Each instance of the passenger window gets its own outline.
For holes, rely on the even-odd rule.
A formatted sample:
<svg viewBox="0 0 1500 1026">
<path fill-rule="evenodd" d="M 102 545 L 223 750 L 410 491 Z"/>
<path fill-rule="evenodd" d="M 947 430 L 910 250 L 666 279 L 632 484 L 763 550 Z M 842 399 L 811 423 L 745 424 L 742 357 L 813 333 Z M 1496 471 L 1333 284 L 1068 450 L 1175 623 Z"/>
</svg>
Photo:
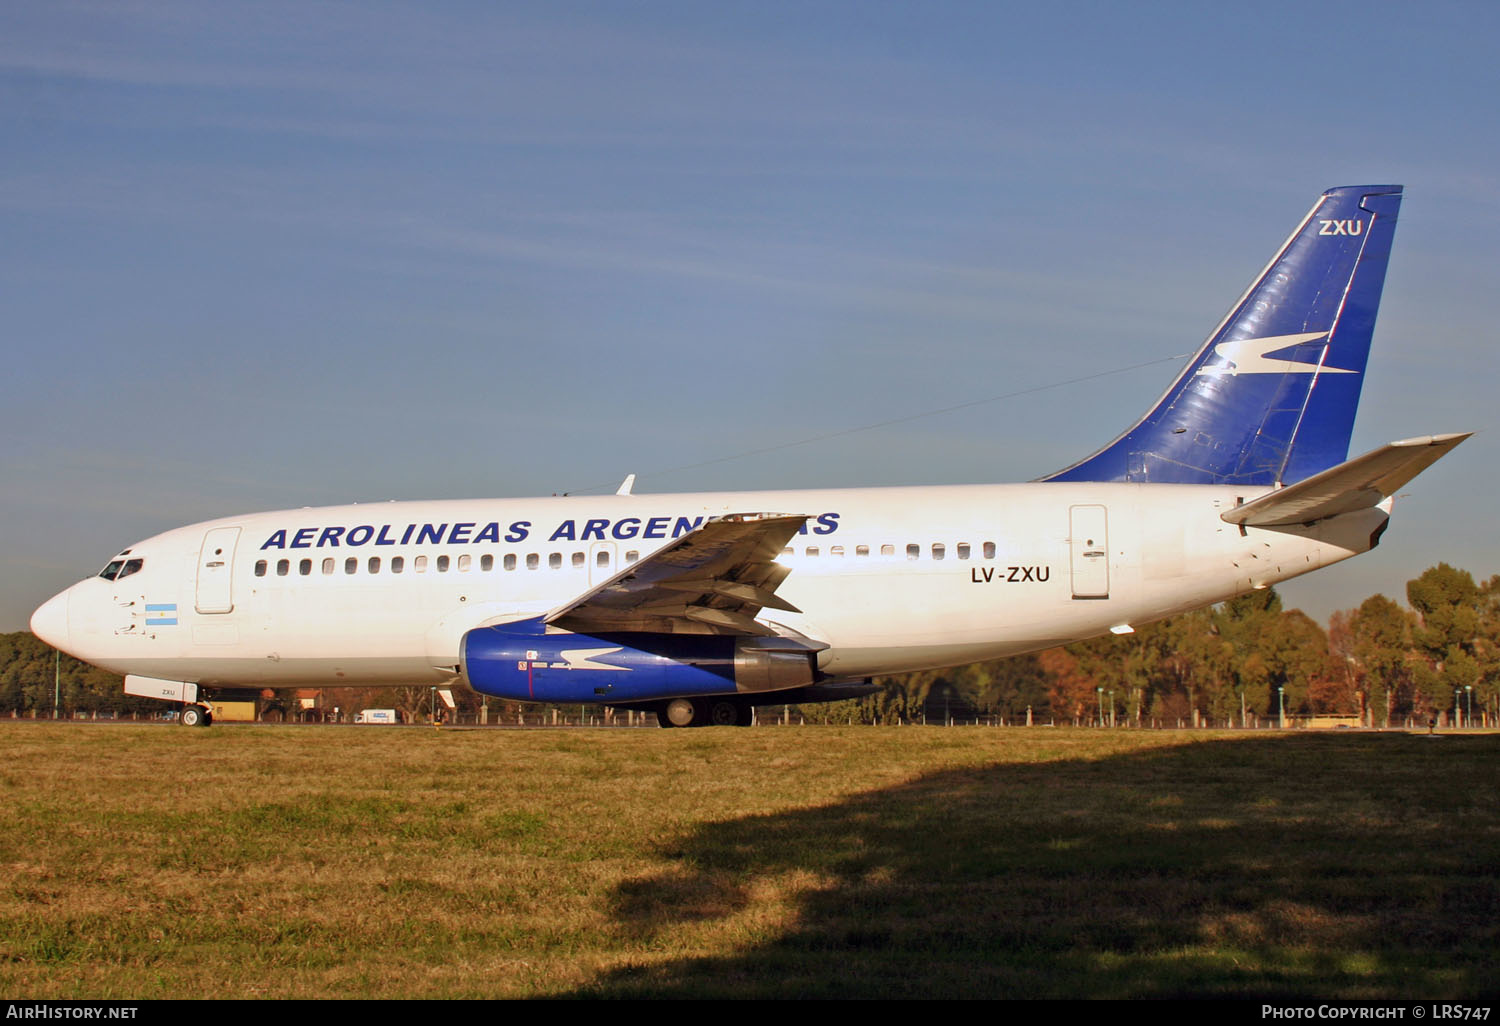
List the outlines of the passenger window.
<svg viewBox="0 0 1500 1026">
<path fill-rule="evenodd" d="M 258 577 L 264 577 L 267 571 L 268 565 L 266 560 L 258 560 L 255 565 L 254 574 Z"/>
<path fill-rule="evenodd" d="M 879 553 L 883 556 L 893 556 L 895 551 L 894 546 L 890 544 L 883 544 Z"/>
<path fill-rule="evenodd" d="M 331 556 L 322 560 L 322 573 L 329 576 L 335 572 L 335 561 Z"/>
<path fill-rule="evenodd" d="M 538 568 L 540 564 L 540 558 L 538 553 L 528 553 L 526 556 L 526 568 L 533 570 Z"/>
<path fill-rule="evenodd" d="M 994 559 L 996 552 L 996 546 L 994 542 L 985 542 L 983 545 L 983 557 L 986 559 Z"/>
<path fill-rule="evenodd" d="M 370 557 L 367 565 L 369 573 L 374 574 L 379 573 L 380 569 L 381 561 L 380 557 Z"/>
<path fill-rule="evenodd" d="M 549 555 L 549 568 L 556 569 L 562 567 L 562 554 L 554 552 Z"/>
<path fill-rule="evenodd" d="M 404 569 L 404 557 L 397 556 L 392 557 L 390 567 L 392 573 L 400 574 Z"/>
<path fill-rule="evenodd" d="M 514 553 L 504 555 L 503 565 L 505 570 L 515 570 L 517 566 L 517 557 Z"/>
<path fill-rule="evenodd" d="M 945 546 L 941 543 L 933 543 L 931 548 L 933 560 L 941 560 L 945 558 Z"/>
<path fill-rule="evenodd" d="M 830 556 L 844 556 L 844 547 L 840 545 L 835 545 L 830 547 Z"/>
<path fill-rule="evenodd" d="M 458 572 L 466 572 L 470 570 L 472 561 L 469 553 L 458 556 L 457 567 Z"/>
<path fill-rule="evenodd" d="M 425 555 L 419 555 L 413 559 L 414 568 L 414 572 L 419 573 L 423 573 L 427 570 L 428 557 Z"/>
<path fill-rule="evenodd" d="M 450 558 L 446 555 L 440 555 L 436 561 L 436 570 L 439 572 L 448 572 L 450 564 Z"/>
<path fill-rule="evenodd" d="M 783 555 L 787 555 L 789 556 L 794 554 L 794 550 L 792 546 L 786 546 L 783 550 Z"/>
<path fill-rule="evenodd" d="M 856 556 L 867 556 L 871 553 L 868 545 L 858 545 L 855 550 Z"/>
<path fill-rule="evenodd" d="M 626 552 L 625 562 L 628 564 L 632 564 L 639 559 L 639 555 L 638 551 L 631 550 Z"/>
<path fill-rule="evenodd" d="M 920 544 L 911 543 L 906 546 L 906 555 L 908 560 L 917 560 L 920 555 Z"/>
<path fill-rule="evenodd" d="M 970 545 L 967 543 L 959 543 L 957 546 L 957 558 L 961 560 L 968 560 L 970 557 Z"/>
<path fill-rule="evenodd" d="M 488 572 L 494 569 L 494 558 L 492 554 L 486 554 L 481 557 L 480 568 L 482 572 Z"/>
<path fill-rule="evenodd" d="M 310 575 L 312 568 L 312 560 L 309 558 L 304 558 L 299 561 L 299 575 L 305 576 Z"/>
<path fill-rule="evenodd" d="M 809 557 L 815 557 L 819 555 L 819 548 L 816 546 L 808 546 L 805 550 L 805 554 Z"/>
<path fill-rule="evenodd" d="M 357 557 L 346 557 L 345 566 L 345 574 L 356 574 L 359 561 Z"/>
<path fill-rule="evenodd" d="M 278 576 L 287 576 L 290 569 L 290 561 L 287 559 L 281 559 L 277 561 L 276 572 Z"/>
<path fill-rule="evenodd" d="M 602 568 L 608 567 L 610 560 L 610 554 L 608 550 L 600 550 L 596 556 L 596 566 Z"/>
</svg>

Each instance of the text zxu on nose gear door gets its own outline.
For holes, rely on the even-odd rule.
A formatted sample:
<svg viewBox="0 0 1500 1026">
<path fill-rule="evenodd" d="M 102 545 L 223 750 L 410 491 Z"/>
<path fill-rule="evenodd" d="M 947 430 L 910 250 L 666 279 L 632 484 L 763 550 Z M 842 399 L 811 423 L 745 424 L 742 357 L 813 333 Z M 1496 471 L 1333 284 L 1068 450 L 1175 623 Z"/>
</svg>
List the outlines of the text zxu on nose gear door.
<svg viewBox="0 0 1500 1026">
<path fill-rule="evenodd" d="M 231 589 L 234 554 L 240 531 L 239 527 L 210 529 L 206 534 L 198 557 L 195 599 L 195 610 L 201 614 L 229 613 L 233 608 Z"/>
<path fill-rule="evenodd" d="M 1070 540 L 1072 595 L 1073 599 L 1107 599 L 1109 595 L 1109 550 L 1107 532 L 1107 510 L 1103 505 L 1080 505 L 1070 507 Z"/>
</svg>

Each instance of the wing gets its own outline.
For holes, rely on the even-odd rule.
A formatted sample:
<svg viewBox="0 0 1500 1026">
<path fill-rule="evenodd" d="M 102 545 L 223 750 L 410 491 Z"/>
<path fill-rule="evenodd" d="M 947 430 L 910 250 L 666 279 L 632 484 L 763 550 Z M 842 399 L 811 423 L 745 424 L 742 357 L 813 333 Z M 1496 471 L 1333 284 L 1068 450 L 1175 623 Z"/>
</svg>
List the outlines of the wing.
<svg viewBox="0 0 1500 1026">
<path fill-rule="evenodd" d="M 1296 483 L 1269 493 L 1221 514 L 1221 519 L 1232 524 L 1267 527 L 1310 523 L 1321 519 L 1376 506 L 1468 437 L 1470 432 L 1413 438 L 1394 442 Z"/>
<path fill-rule="evenodd" d="M 546 614 L 545 623 L 575 632 L 594 634 L 613 631 L 773 636 L 775 632 L 754 620 L 763 608 L 800 611 L 773 593 L 790 571 L 774 559 L 810 516 L 756 513 L 714 517 L 574 600 Z"/>
</svg>

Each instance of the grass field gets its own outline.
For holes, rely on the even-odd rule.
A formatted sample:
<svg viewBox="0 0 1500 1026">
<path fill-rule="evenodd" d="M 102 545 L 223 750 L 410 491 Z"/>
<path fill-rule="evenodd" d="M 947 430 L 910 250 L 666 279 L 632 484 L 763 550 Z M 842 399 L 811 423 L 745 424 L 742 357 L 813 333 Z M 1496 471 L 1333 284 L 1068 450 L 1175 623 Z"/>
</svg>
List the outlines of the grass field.
<svg viewBox="0 0 1500 1026">
<path fill-rule="evenodd" d="M 1500 736 L 1169 732 L 968 728 L 761 728 L 750 730 L 432 730 L 381 728 L 87 726 L 0 722 L 0 993 L 7 997 L 1126 996 L 1494 997 L 1500 990 Z"/>
</svg>

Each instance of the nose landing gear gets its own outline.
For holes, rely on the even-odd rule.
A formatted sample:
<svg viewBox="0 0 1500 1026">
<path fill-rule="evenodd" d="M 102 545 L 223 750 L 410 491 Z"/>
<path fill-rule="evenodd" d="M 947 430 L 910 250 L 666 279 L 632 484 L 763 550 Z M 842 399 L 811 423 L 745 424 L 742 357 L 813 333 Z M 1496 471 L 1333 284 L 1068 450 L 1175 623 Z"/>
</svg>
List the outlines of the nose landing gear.
<svg viewBox="0 0 1500 1026">
<path fill-rule="evenodd" d="M 193 727 L 208 727 L 212 722 L 212 713 L 208 708 L 201 705 L 194 704 L 184 707 L 181 713 L 180 722 L 183 726 Z"/>
</svg>

